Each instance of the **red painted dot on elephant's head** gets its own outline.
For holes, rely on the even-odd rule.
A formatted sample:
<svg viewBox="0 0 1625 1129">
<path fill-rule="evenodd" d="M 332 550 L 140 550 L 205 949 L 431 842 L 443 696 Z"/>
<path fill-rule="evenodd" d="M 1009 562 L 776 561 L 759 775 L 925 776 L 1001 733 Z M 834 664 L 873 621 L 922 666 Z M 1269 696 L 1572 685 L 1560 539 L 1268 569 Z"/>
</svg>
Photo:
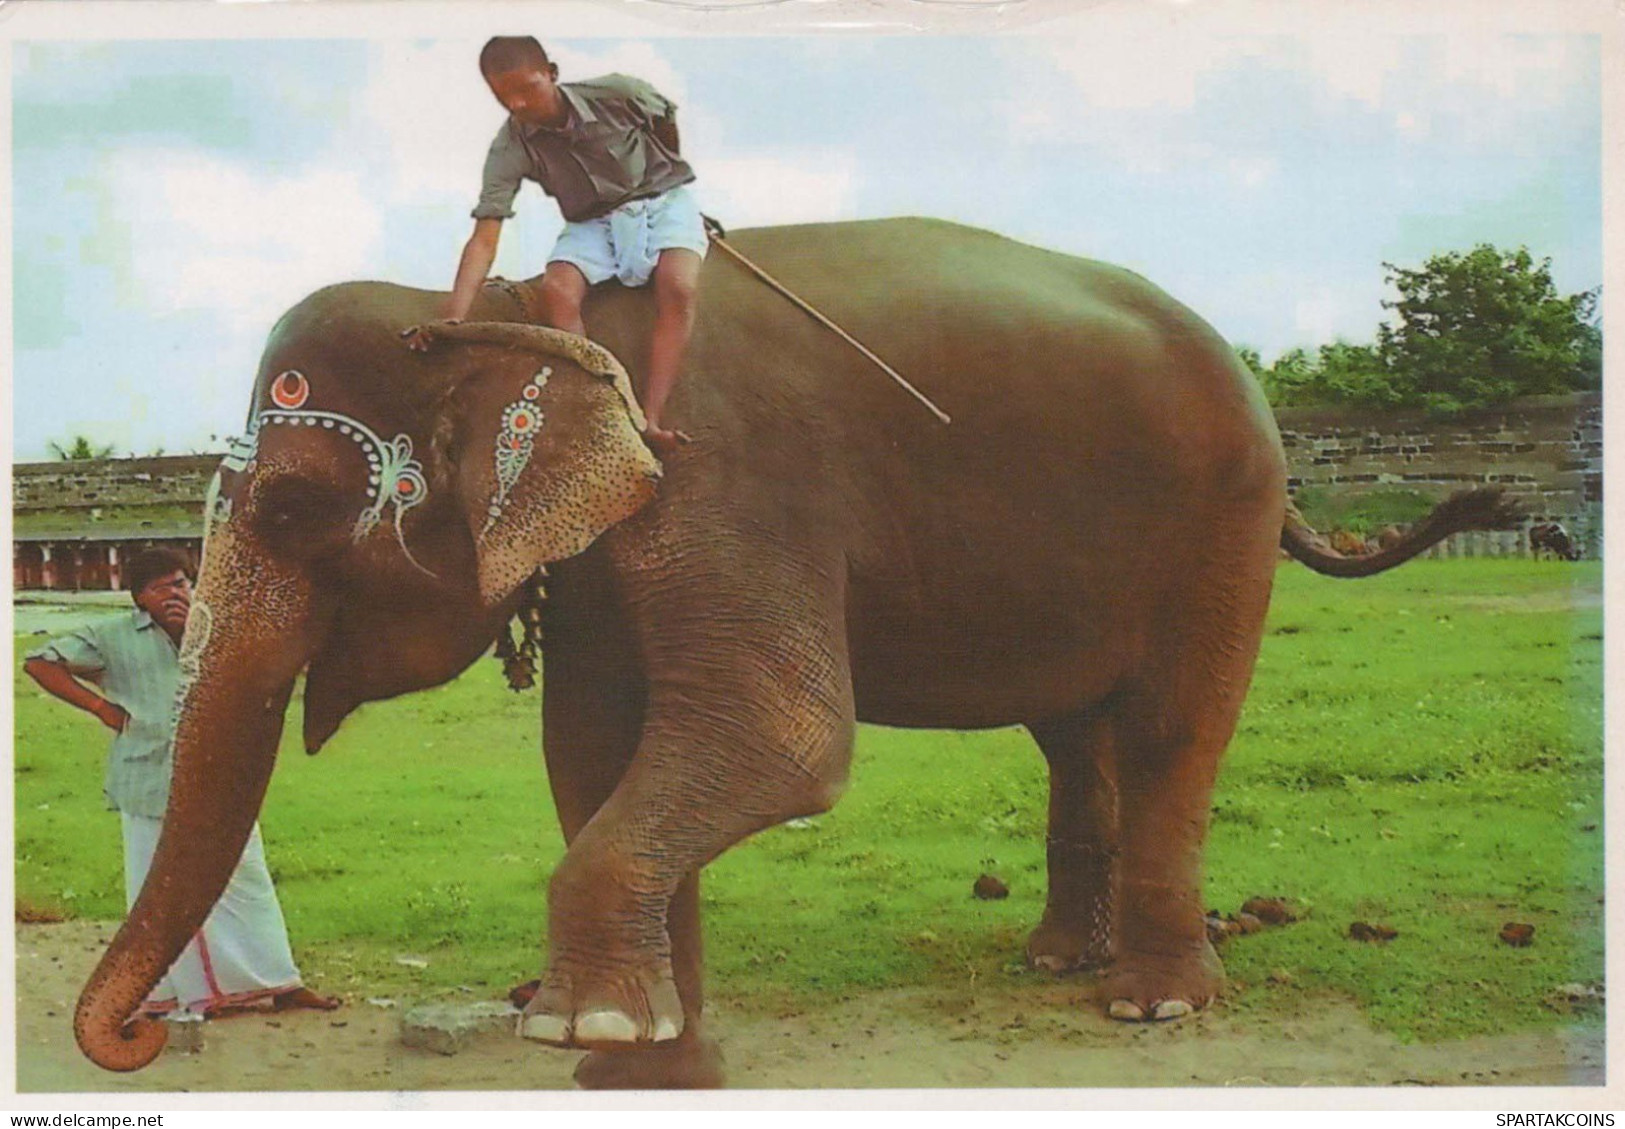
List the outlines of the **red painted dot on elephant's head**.
<svg viewBox="0 0 1625 1129">
<path fill-rule="evenodd" d="M 409 495 L 415 492 L 416 488 L 414 483 L 409 480 L 403 480 L 398 483 L 396 488 L 398 493 L 405 495 Z"/>
<path fill-rule="evenodd" d="M 290 370 L 281 374 L 272 385 L 270 392 L 272 400 L 277 406 L 287 410 L 297 409 L 303 405 L 308 398 L 310 390 L 308 382 L 302 374 L 294 370 Z"/>
</svg>

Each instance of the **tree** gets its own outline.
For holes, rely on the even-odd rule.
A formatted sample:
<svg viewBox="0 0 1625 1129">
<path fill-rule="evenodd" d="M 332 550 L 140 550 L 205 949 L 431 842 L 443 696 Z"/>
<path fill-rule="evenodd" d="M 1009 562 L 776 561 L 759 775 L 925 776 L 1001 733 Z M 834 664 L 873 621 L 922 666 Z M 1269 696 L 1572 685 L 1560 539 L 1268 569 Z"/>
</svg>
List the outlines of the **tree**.
<svg viewBox="0 0 1625 1129">
<path fill-rule="evenodd" d="M 1313 402 L 1319 399 L 1312 390 L 1314 383 L 1314 363 L 1305 349 L 1293 348 L 1282 353 L 1268 369 L 1261 372 L 1260 377 L 1266 396 L 1271 403 L 1278 406 L 1290 406 Z"/>
<path fill-rule="evenodd" d="M 81 460 L 104 459 L 110 457 L 115 449 L 113 445 L 97 445 L 84 435 L 76 435 L 65 445 L 54 440 L 48 442 L 48 447 L 60 460 Z"/>
<path fill-rule="evenodd" d="M 1332 402 L 1387 407 L 1399 406 L 1403 401 L 1403 392 L 1396 384 L 1395 375 L 1388 361 L 1375 346 L 1340 342 L 1320 347 L 1316 363 L 1315 384 L 1322 396 Z"/>
<path fill-rule="evenodd" d="M 1339 342 L 1321 347 L 1315 355 L 1302 348 L 1288 349 L 1269 366 L 1263 365 L 1256 350 L 1243 346 L 1236 351 L 1258 378 L 1270 403 L 1277 407 L 1335 403 L 1366 404 L 1393 404 L 1397 398 L 1387 369 L 1373 346 Z"/>
<path fill-rule="evenodd" d="M 1487 243 L 1466 253 L 1454 252 L 1433 256 L 1415 271 L 1384 263 L 1389 283 L 1397 289 L 1400 298 L 1383 304 L 1398 314 L 1398 325 L 1379 325 L 1377 350 L 1390 374 L 1396 401 L 1446 412 L 1498 403 L 1520 396 L 1562 393 L 1600 386 L 1601 335 L 1595 321 L 1600 290 L 1560 297 L 1550 276 L 1550 258 L 1536 262 L 1525 247 L 1506 253 Z"/>
</svg>

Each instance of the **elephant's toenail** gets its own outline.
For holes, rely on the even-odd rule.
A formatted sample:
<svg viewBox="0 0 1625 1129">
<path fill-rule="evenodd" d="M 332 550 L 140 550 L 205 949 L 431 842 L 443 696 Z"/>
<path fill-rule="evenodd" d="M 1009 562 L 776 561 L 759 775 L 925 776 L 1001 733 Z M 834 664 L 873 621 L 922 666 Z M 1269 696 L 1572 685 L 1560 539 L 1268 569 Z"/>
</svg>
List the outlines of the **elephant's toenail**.
<svg viewBox="0 0 1625 1129">
<path fill-rule="evenodd" d="M 672 1040 L 678 1037 L 680 1030 L 672 1020 L 663 1017 L 654 1024 L 653 1041 L 660 1042 Z"/>
<path fill-rule="evenodd" d="M 563 1019 L 554 1015 L 543 1013 L 520 1016 L 517 1033 L 523 1038 L 566 1047 L 570 1042 L 570 1025 Z"/>
<path fill-rule="evenodd" d="M 1176 999 L 1159 1001 L 1153 1008 L 1152 1015 L 1153 1020 L 1165 1020 L 1181 1018 L 1192 1014 L 1194 1010 L 1187 1001 Z"/>
<path fill-rule="evenodd" d="M 639 1032 L 632 1019 L 619 1011 L 611 1010 L 600 1010 L 578 1015 L 575 1025 L 576 1042 L 584 1044 L 594 1042 L 629 1043 L 637 1041 Z"/>
<path fill-rule="evenodd" d="M 1132 1001 L 1127 999 L 1116 999 L 1111 1002 L 1109 1009 L 1109 1014 L 1112 1018 L 1131 1021 L 1142 1021 L 1145 1017 L 1144 1011 Z"/>
<path fill-rule="evenodd" d="M 1065 958 L 1052 955 L 1033 955 L 1031 959 L 1031 964 L 1035 969 L 1052 972 L 1061 972 L 1068 971 L 1072 966 Z"/>
</svg>

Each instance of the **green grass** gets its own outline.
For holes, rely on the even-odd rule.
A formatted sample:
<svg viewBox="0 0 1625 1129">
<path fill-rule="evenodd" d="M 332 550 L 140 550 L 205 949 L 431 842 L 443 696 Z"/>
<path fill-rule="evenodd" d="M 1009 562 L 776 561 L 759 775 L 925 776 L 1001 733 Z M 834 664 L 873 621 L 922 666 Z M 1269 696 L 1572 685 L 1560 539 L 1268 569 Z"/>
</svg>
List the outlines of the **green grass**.
<svg viewBox="0 0 1625 1129">
<path fill-rule="evenodd" d="M 1424 517 L 1438 502 L 1420 491 L 1387 488 L 1355 493 L 1306 485 L 1294 495 L 1294 500 L 1306 521 L 1317 530 L 1343 529 L 1362 537 L 1372 536 L 1388 525 L 1413 523 Z"/>
<path fill-rule="evenodd" d="M 1601 983 L 1603 962 L 1602 657 L 1599 565 L 1519 561 L 1419 561 L 1370 581 L 1336 582 L 1283 566 L 1252 694 L 1220 779 L 1208 854 L 1208 904 L 1229 912 L 1254 893 L 1295 897 L 1312 908 L 1304 922 L 1228 942 L 1223 953 L 1233 983 L 1225 1007 L 1264 1013 L 1307 996 L 1333 994 L 1356 1001 L 1373 1023 L 1404 1038 L 1436 1039 L 1570 1020 L 1546 1001 L 1559 983 Z M 546 879 L 562 850 L 540 761 L 537 697 L 506 692 L 495 663 L 486 660 L 449 687 L 362 710 L 316 759 L 299 752 L 295 714 L 261 823 L 300 962 L 313 983 L 369 995 L 430 996 L 465 986 L 495 994 L 539 967 Z M 707 870 L 707 942 L 714 994 L 736 1007 L 803 1007 L 882 987 L 1038 983 L 1019 963 L 1023 940 L 1042 909 L 1045 776 L 1041 760 L 1022 730 L 966 734 L 862 728 L 847 797 L 809 825 L 774 828 L 727 854 Z M 24 901 L 91 919 L 122 913 L 118 828 L 97 794 L 106 744 L 93 722 L 49 701 L 19 676 L 17 699 L 17 892 Z M 984 869 L 1003 876 L 1013 891 L 1005 901 L 973 901 L 969 887 Z M 1392 925 L 1400 937 L 1381 947 L 1346 940 L 1355 919 Z M 1513 950 L 1495 939 L 1505 920 L 1533 922 L 1535 945 Z M 397 964 L 398 956 L 428 958 L 426 970 Z"/>
</svg>

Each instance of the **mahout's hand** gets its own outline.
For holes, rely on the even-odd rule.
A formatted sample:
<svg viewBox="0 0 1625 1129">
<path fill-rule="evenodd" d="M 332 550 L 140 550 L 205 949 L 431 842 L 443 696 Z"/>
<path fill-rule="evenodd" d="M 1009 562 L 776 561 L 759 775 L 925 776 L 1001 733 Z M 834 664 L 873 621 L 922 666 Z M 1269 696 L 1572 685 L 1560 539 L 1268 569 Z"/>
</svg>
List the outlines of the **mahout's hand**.
<svg viewBox="0 0 1625 1129">
<path fill-rule="evenodd" d="M 406 327 L 399 335 L 405 342 L 409 349 L 419 352 L 427 352 L 435 340 L 435 330 L 439 327 L 460 324 L 461 319 L 444 319 L 444 320 Z"/>
</svg>

